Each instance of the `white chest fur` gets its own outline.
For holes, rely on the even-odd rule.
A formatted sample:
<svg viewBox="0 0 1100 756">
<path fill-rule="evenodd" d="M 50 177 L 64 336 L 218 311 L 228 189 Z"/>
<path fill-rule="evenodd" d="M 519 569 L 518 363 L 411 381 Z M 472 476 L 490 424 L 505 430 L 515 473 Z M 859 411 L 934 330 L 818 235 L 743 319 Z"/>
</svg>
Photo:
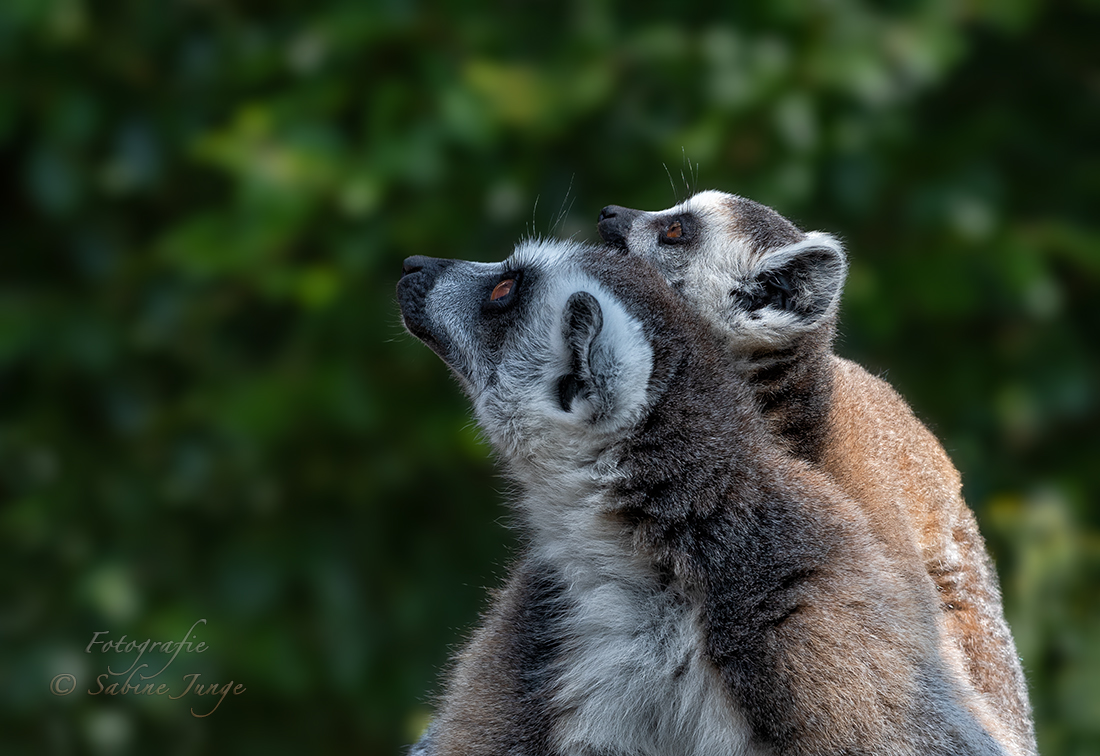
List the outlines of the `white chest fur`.
<svg viewBox="0 0 1100 756">
<path fill-rule="evenodd" d="M 650 567 L 630 552 L 630 541 L 593 507 L 573 512 L 567 526 L 558 529 L 556 537 L 542 541 L 540 552 L 563 570 L 569 605 L 554 708 L 565 713 L 554 733 L 560 752 L 571 756 L 598 754 L 629 754 L 633 756 L 764 756 L 764 751 L 750 743 L 748 727 L 726 693 L 713 667 L 704 659 L 702 638 L 694 608 L 672 590 L 664 590 Z"/>
</svg>

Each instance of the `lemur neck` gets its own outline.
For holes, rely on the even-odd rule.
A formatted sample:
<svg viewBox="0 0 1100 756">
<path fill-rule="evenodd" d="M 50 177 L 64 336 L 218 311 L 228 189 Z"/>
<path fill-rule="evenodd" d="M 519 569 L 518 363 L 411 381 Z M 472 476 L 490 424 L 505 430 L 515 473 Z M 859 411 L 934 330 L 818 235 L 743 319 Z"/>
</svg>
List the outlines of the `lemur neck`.
<svg viewBox="0 0 1100 756">
<path fill-rule="evenodd" d="M 820 462 L 827 433 L 827 422 L 832 400 L 833 380 L 830 368 L 831 346 L 834 329 L 830 326 L 802 336 L 786 348 L 752 354 L 748 364 L 747 375 L 756 392 L 757 400 L 775 432 L 784 440 L 796 456 L 815 464 Z"/>
<path fill-rule="evenodd" d="M 570 491 L 560 490 L 551 496 L 530 494 L 526 497 L 524 519 L 532 554 L 541 562 L 552 565 L 562 576 L 572 595 L 579 596 L 612 584 L 643 591 L 654 591 L 661 587 L 661 579 L 650 560 L 636 552 L 632 542 L 632 532 L 618 514 L 619 506 L 613 484 L 604 484 L 592 489 Z"/>
</svg>

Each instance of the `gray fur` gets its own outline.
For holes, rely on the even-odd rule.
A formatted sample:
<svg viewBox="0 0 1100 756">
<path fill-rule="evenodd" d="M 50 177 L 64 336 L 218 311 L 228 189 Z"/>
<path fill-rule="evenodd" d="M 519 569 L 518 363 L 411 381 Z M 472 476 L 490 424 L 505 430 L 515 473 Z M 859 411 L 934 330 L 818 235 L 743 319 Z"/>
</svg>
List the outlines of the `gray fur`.
<svg viewBox="0 0 1100 756">
<path fill-rule="evenodd" d="M 503 264 L 489 265 L 410 258 L 397 291 L 407 327 L 445 359 L 471 398 L 480 424 L 522 492 L 516 503 L 529 539 L 507 581 L 452 669 L 435 723 L 417 753 L 639 756 L 643 754 L 800 754 L 1002 754 L 964 705 L 964 695 L 938 652 L 935 599 L 918 560 L 883 549 L 860 511 L 827 478 L 791 454 L 760 413 L 752 386 L 740 379 L 722 338 L 688 309 L 653 268 L 643 264 L 624 271 L 614 253 L 565 242 L 528 242 Z M 522 283 L 503 307 L 486 302 L 500 279 L 519 274 Z M 571 375 L 577 383 L 563 402 L 562 380 Z"/>
</svg>

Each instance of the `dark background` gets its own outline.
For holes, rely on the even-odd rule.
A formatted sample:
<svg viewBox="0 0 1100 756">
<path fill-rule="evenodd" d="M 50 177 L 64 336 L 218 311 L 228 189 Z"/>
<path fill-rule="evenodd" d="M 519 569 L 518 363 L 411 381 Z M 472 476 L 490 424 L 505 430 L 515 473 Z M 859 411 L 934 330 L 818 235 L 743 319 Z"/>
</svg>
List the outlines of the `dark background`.
<svg viewBox="0 0 1100 756">
<path fill-rule="evenodd" d="M 740 3 L 721 13 L 711 3 L 507 2 L 488 4 L 317 0 L 313 2 L 2 0 L 0 11 L 0 747 L 5 754 L 393 753 L 420 733 L 439 670 L 504 571 L 511 542 L 501 480 L 445 367 L 402 329 L 393 294 L 402 258 L 414 254 L 498 261 L 527 233 L 595 239 L 595 216 L 605 203 L 660 210 L 700 188 L 719 188 L 766 202 L 804 227 L 840 234 L 852 257 L 838 351 L 887 376 L 941 438 L 958 466 L 1003 580 L 1006 608 L 1031 685 L 1041 749 L 1048 756 L 1100 754 L 1100 467 L 1098 463 L 1100 295 L 1100 6 L 1096 0 L 965 2 L 926 0 Z M 178 640 L 197 619 L 206 653 L 181 654 L 159 679 L 180 693 L 186 673 L 247 686 L 204 719 L 213 702 L 88 693 L 98 675 L 130 665 L 137 654 L 85 654 L 90 639 Z M 49 682 L 60 672 L 77 676 L 72 695 L 52 696 Z"/>
</svg>

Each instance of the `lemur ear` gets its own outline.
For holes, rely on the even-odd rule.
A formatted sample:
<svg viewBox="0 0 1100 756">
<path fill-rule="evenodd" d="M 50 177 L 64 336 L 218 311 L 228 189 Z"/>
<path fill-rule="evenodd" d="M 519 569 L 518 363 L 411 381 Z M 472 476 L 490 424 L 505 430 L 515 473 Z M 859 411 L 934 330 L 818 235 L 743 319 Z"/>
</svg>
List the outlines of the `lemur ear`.
<svg viewBox="0 0 1100 756">
<path fill-rule="evenodd" d="M 808 325 L 814 324 L 833 312 L 840 298 L 847 272 L 847 260 L 840 242 L 827 234 L 812 231 L 801 241 L 769 252 L 747 280 L 730 294 L 742 309 L 751 312 L 768 308 L 793 314 Z"/>
<path fill-rule="evenodd" d="M 558 381 L 558 400 L 563 411 L 572 411 L 574 400 L 578 398 L 592 398 L 597 392 L 597 371 L 593 366 L 594 356 L 593 345 L 603 326 L 603 316 L 598 300 L 592 295 L 584 291 L 572 294 L 566 303 L 563 315 L 563 336 L 568 362 L 567 372 Z"/>
</svg>

